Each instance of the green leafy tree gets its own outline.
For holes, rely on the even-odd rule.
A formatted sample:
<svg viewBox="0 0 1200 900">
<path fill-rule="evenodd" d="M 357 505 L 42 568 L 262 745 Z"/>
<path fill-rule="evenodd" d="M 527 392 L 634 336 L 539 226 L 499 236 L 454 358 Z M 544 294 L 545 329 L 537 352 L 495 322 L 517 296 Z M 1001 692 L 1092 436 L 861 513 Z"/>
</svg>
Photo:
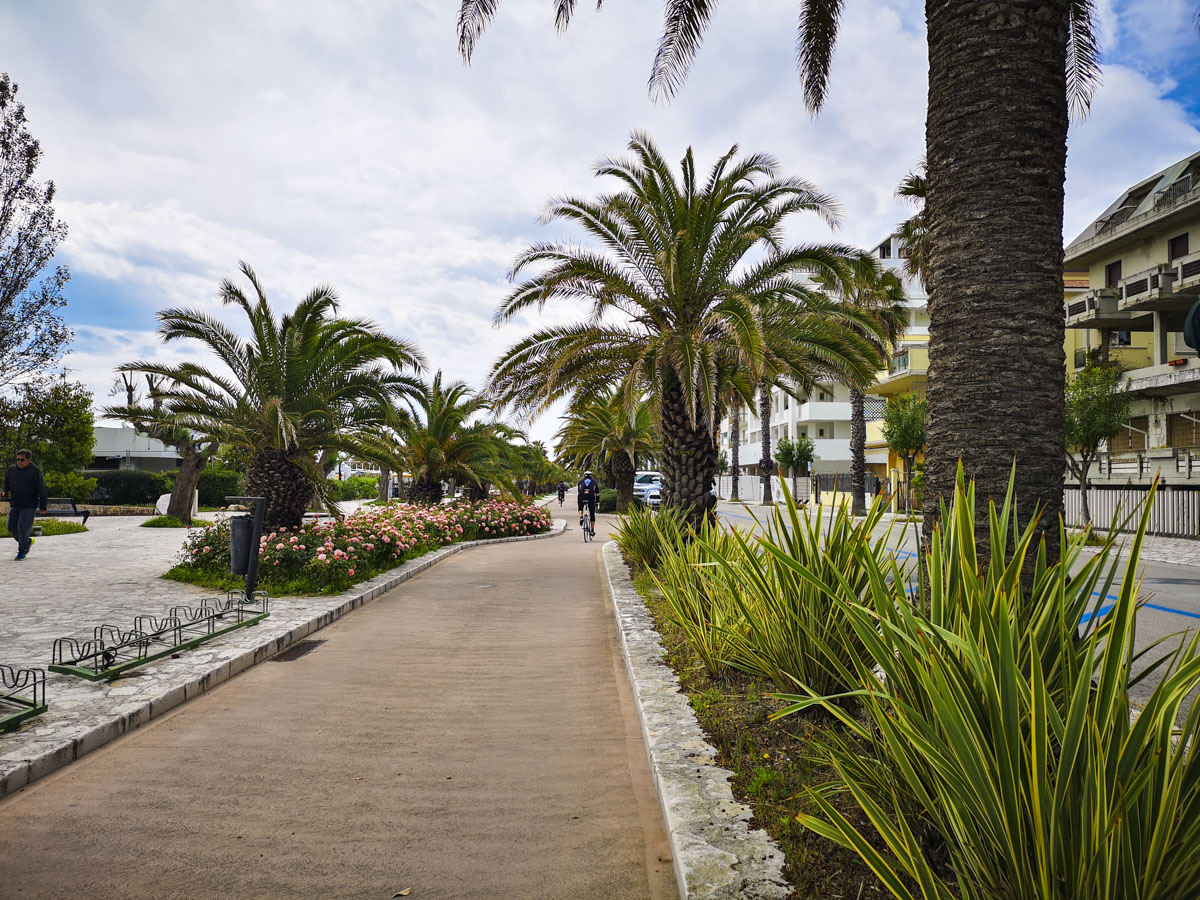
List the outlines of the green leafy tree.
<svg viewBox="0 0 1200 900">
<path fill-rule="evenodd" d="M 1072 473 L 1079 481 L 1082 505 L 1082 516 L 1085 523 L 1092 522 L 1088 501 L 1088 476 L 1101 444 L 1118 436 L 1128 419 L 1132 398 L 1120 367 L 1113 364 L 1089 364 L 1077 373 L 1066 387 L 1067 463 Z"/>
<path fill-rule="evenodd" d="M 778 464 L 793 475 L 804 473 L 811 464 L 815 454 L 815 446 L 813 441 L 807 434 L 799 434 L 794 440 L 784 437 L 779 440 L 775 454 L 775 458 Z"/>
<path fill-rule="evenodd" d="M 640 462 L 657 455 L 659 448 L 658 432 L 654 422 L 652 403 L 641 399 L 631 411 L 627 410 L 622 398 L 614 391 L 606 395 L 578 400 L 568 408 L 564 418 L 564 423 L 557 435 L 556 455 L 561 461 L 578 469 L 612 468 L 617 491 L 616 512 L 626 512 L 633 498 L 635 472 Z"/>
<path fill-rule="evenodd" d="M 163 398 L 159 388 L 163 381 L 162 376 L 146 373 L 145 379 L 149 397 L 149 408 L 153 410 L 153 416 L 148 418 L 142 414 L 146 403 L 138 387 L 137 372 L 123 371 L 118 373 L 118 384 L 114 386 L 114 392 L 126 394 L 125 406 L 109 407 L 104 411 L 107 417 L 129 422 L 137 431 L 174 448 L 181 458 L 172 483 L 166 514 L 189 526 L 192 522 L 192 504 L 209 461 L 219 450 L 219 443 L 210 436 L 199 434 L 177 424 L 172 408 Z"/>
<path fill-rule="evenodd" d="M 708 514 L 716 460 L 715 425 L 726 384 L 724 374 L 740 367 L 760 377 L 786 368 L 773 366 L 768 353 L 763 309 L 806 293 L 805 274 L 840 268 L 849 248 L 831 245 L 783 246 L 779 229 L 792 214 L 811 210 L 827 221 L 835 220 L 834 202 L 801 179 L 778 177 L 776 161 L 760 153 L 738 159 L 736 146 L 716 162 L 707 177 L 698 176 L 691 149 L 686 152 L 678 179 L 651 140 L 636 133 L 629 144 L 633 158 L 601 161 L 595 174 L 618 179 L 624 190 L 591 201 L 566 197 L 553 201 L 545 219 L 575 222 L 602 245 L 603 250 L 557 243 L 534 245 L 518 257 L 510 277 L 516 278 L 533 266 L 547 267 L 521 283 L 502 304 L 495 319 L 499 324 L 552 299 L 581 303 L 587 312 L 584 320 L 541 329 L 509 348 L 492 370 L 492 388 L 502 401 L 531 412 L 567 395 L 601 395 L 615 385 L 628 407 L 647 390 L 655 404 L 662 442 L 663 504 L 686 509 L 696 521 Z M 825 321 L 810 337 L 829 332 Z M 801 347 L 798 334 L 787 338 Z"/>
<path fill-rule="evenodd" d="M 913 496 L 913 466 L 917 456 L 925 448 L 927 404 L 924 396 L 916 394 L 902 394 L 889 397 L 886 403 L 883 422 L 883 435 L 889 447 L 901 457 L 904 466 L 906 490 L 906 510 L 911 508 Z"/>
<path fill-rule="evenodd" d="M 1021 510 L 1038 509 L 1037 529 L 1046 537 L 1050 561 L 1060 552 L 1056 536 L 1063 495 L 1064 391 L 1062 292 L 1063 197 L 1069 108 L 1085 112 L 1100 77 L 1093 0 L 927 0 L 925 20 L 929 62 L 926 128 L 927 198 L 925 209 L 930 249 L 928 278 L 932 366 L 928 386 L 930 425 L 925 530 L 927 539 L 936 523 L 941 499 L 952 496 L 958 459 L 984 495 L 1002 496 L 1013 458 L 1020 456 L 1017 489 Z M 826 100 L 844 0 L 801 0 L 795 46 L 805 102 L 810 113 L 818 113 Z M 674 0 L 666 5 L 665 23 L 650 75 L 651 91 L 670 98 L 681 88 L 717 5 L 710 0 Z M 462 0 L 458 21 L 459 50 L 467 62 L 500 4 L 495 0 Z M 568 26 L 576 4 L 554 2 L 557 28 Z M 981 510 L 975 525 L 986 557 L 986 514 Z"/>
<path fill-rule="evenodd" d="M 246 460 L 244 487 L 249 495 L 265 497 L 267 527 L 298 526 L 315 495 L 329 502 L 326 478 L 318 460 L 323 450 L 342 450 L 356 457 L 387 421 L 385 412 L 401 399 L 422 389 L 419 380 L 406 370 L 420 369 L 424 361 L 414 345 L 385 334 L 369 320 L 337 318 L 337 297 L 331 286 L 316 287 L 291 313 L 277 318 L 254 271 L 243 262 L 240 269 L 253 288 L 253 300 L 229 279 L 221 287 L 222 301 L 244 313 L 251 338 L 243 339 L 222 320 L 199 310 L 169 309 L 158 313 L 163 341 L 191 339 L 207 347 L 229 375 L 190 362 L 172 365 L 140 361 L 119 366 L 119 371 L 151 374 L 163 380 L 156 384 L 156 405 L 112 409 L 108 415 L 178 429 L 241 452 Z"/>
<path fill-rule="evenodd" d="M 94 440 L 94 417 L 91 409 L 93 396 L 82 383 L 69 381 L 62 377 L 52 377 L 23 382 L 0 397 L 0 459 L 13 460 L 16 449 L 27 448 L 33 452 L 35 462 L 43 472 L 65 475 L 91 465 Z"/>
<path fill-rule="evenodd" d="M 72 336 L 58 312 L 67 302 L 61 294 L 70 277 L 67 267 L 59 265 L 49 270 L 59 244 L 67 237 L 67 226 L 55 217 L 53 181 L 38 182 L 35 175 L 43 154 L 39 143 L 29 132 L 24 107 L 16 98 L 19 87 L 5 74 L 0 74 L 0 324 L 0 387 L 45 371 L 59 358 Z"/>
</svg>

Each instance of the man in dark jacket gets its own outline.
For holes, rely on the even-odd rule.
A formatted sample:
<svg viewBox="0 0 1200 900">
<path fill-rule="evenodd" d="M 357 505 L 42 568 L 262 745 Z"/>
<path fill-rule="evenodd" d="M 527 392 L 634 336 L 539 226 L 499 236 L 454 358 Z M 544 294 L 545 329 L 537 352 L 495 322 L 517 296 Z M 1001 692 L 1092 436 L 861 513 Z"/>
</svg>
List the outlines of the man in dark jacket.
<svg viewBox="0 0 1200 900">
<path fill-rule="evenodd" d="M 42 474 L 37 466 L 33 464 L 31 450 L 21 448 L 16 455 L 16 464 L 9 468 L 4 478 L 3 492 L 10 505 L 7 527 L 11 535 L 18 543 L 17 561 L 25 559 L 31 546 L 31 534 L 36 509 L 45 513 L 48 505 L 48 495 Z"/>
</svg>

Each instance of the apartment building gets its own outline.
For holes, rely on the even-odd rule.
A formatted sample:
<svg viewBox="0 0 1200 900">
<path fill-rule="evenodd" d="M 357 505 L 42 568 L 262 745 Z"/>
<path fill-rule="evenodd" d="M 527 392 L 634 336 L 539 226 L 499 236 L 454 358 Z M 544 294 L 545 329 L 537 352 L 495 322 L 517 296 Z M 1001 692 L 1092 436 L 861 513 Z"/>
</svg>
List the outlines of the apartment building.
<svg viewBox="0 0 1200 900">
<path fill-rule="evenodd" d="M 911 316 L 910 327 L 894 350 L 887 370 L 878 374 L 876 384 L 868 392 L 868 415 L 866 442 L 866 461 L 868 472 L 894 488 L 903 480 L 903 462 L 888 446 L 883 436 L 882 423 L 883 406 L 889 396 L 908 393 L 924 393 L 928 370 L 929 317 L 927 293 L 919 278 L 905 274 L 903 268 L 906 258 L 902 242 L 896 236 L 888 236 L 871 251 L 883 267 L 893 270 L 904 277 L 906 294 Z"/>
<path fill-rule="evenodd" d="M 815 453 L 813 471 L 819 474 L 849 475 L 851 471 L 850 433 L 851 411 L 849 390 L 844 385 L 831 383 L 820 387 L 797 400 L 778 388 L 772 390 L 770 421 L 771 444 L 774 449 L 782 436 L 792 439 L 805 434 L 813 440 Z M 905 287 L 912 313 L 912 324 L 883 380 L 889 386 L 881 392 L 877 385 L 866 398 L 866 415 L 868 422 L 868 468 L 883 480 L 888 478 L 888 449 L 884 441 L 881 447 L 872 445 L 872 427 L 882 441 L 878 426 L 887 393 L 910 388 L 914 380 L 923 383 L 927 361 L 925 345 L 928 339 L 927 296 L 918 279 L 905 276 Z M 742 404 L 740 414 L 739 463 L 741 475 L 756 477 L 761 456 L 761 429 L 756 402 L 752 408 Z M 889 236 L 871 251 L 884 267 L 902 272 L 904 260 L 903 249 L 898 239 Z M 732 443 L 735 438 L 730 432 L 730 419 L 725 419 L 720 426 L 718 446 L 732 465 Z"/>
<path fill-rule="evenodd" d="M 1159 474 L 1165 483 L 1200 484 L 1200 358 L 1183 340 L 1182 331 L 1187 313 L 1200 298 L 1200 153 L 1196 153 L 1127 189 L 1065 249 L 1065 269 L 1068 378 L 1086 363 L 1089 352 L 1108 356 L 1125 366 L 1129 386 L 1136 395 L 1127 426 L 1101 456 L 1090 477 L 1095 484 L 1145 484 Z"/>
</svg>

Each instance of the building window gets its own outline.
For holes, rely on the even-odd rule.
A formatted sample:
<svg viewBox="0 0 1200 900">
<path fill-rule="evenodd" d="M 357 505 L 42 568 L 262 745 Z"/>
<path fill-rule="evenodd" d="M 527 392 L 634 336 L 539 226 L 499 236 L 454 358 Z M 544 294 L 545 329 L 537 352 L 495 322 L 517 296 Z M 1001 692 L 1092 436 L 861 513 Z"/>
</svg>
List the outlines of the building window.
<svg viewBox="0 0 1200 900">
<path fill-rule="evenodd" d="M 820 391 L 818 397 L 819 401 L 825 401 L 826 399 L 826 394 L 822 391 L 821 393 Z"/>
<path fill-rule="evenodd" d="M 1168 256 L 1170 262 L 1189 254 L 1189 246 L 1188 233 L 1185 233 L 1168 240 Z"/>
<path fill-rule="evenodd" d="M 1117 287 L 1122 277 L 1122 264 L 1120 259 L 1105 266 L 1105 288 L 1113 288 Z"/>
<path fill-rule="evenodd" d="M 1179 413 L 1169 414 L 1167 419 L 1168 445 L 1173 448 L 1195 448 L 1200 447 L 1200 411 L 1193 411 L 1188 413 Z"/>
<path fill-rule="evenodd" d="M 1132 417 L 1128 427 L 1124 428 L 1116 437 L 1109 442 L 1109 451 L 1113 453 L 1128 453 L 1146 450 L 1147 443 L 1147 432 L 1149 425 L 1148 416 Z"/>
<path fill-rule="evenodd" d="M 891 256 L 891 249 L 890 240 L 883 243 L 879 248 L 879 259 L 889 259 Z"/>
<path fill-rule="evenodd" d="M 1129 331 L 1113 331 L 1111 334 L 1111 341 L 1110 345 L 1114 347 L 1132 347 L 1132 333 Z"/>
<path fill-rule="evenodd" d="M 825 429 L 821 427 L 818 431 L 818 437 L 823 438 L 825 435 Z"/>
<path fill-rule="evenodd" d="M 789 397 L 786 393 L 783 396 L 783 409 L 786 410 L 789 408 Z"/>
</svg>

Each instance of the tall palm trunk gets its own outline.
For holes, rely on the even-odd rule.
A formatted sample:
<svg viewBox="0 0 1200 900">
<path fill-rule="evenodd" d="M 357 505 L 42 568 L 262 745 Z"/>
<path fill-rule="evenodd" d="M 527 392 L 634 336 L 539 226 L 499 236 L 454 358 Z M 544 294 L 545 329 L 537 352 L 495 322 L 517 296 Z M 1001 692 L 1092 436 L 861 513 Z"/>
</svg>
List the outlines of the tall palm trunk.
<svg viewBox="0 0 1200 900">
<path fill-rule="evenodd" d="M 616 512 L 626 512 L 629 508 L 633 498 L 635 471 L 634 463 L 625 452 L 618 452 L 613 455 L 612 466 L 617 494 Z"/>
<path fill-rule="evenodd" d="M 710 489 L 716 468 L 716 448 L 709 424 L 702 419 L 694 423 L 690 421 L 682 390 L 676 382 L 663 387 L 660 402 L 660 418 L 662 426 L 662 442 L 663 506 L 687 509 L 690 523 L 697 525 L 710 514 L 713 504 Z"/>
<path fill-rule="evenodd" d="M 741 400 L 736 396 L 733 401 L 731 413 L 731 433 L 730 442 L 731 464 L 731 488 L 730 501 L 740 501 L 739 490 Z"/>
<path fill-rule="evenodd" d="M 381 464 L 377 493 L 377 499 L 381 502 L 387 502 L 390 498 L 390 490 L 391 472 L 389 467 L 385 464 Z"/>
<path fill-rule="evenodd" d="M 761 443 L 760 476 L 762 487 L 762 505 L 769 505 L 773 503 L 771 483 L 771 475 L 774 468 L 774 462 L 771 456 L 771 436 L 770 432 L 771 418 L 771 405 L 770 386 L 764 381 L 760 386 L 759 403 L 759 420 L 761 432 Z"/>
<path fill-rule="evenodd" d="M 999 6 L 985 0 L 926 0 L 929 56 L 927 132 L 928 173 L 930 353 L 924 531 L 927 540 L 937 519 L 940 501 L 952 493 L 959 457 L 980 498 L 1002 499 L 1015 455 L 1018 510 L 1024 519 L 1039 513 L 1050 561 L 1058 557 L 1058 520 L 1063 498 L 1065 439 L 1064 423 L 1063 196 L 1067 126 L 1065 69 L 1070 0 L 1012 0 Z M 987 502 L 977 505 L 977 535 L 987 528 Z"/>
<path fill-rule="evenodd" d="M 866 513 L 865 494 L 866 481 L 865 476 L 865 399 L 863 390 L 850 386 L 851 412 L 851 423 L 850 446 L 852 456 L 851 463 L 852 515 L 861 516 Z"/>
<path fill-rule="evenodd" d="M 280 526 L 299 527 L 315 491 L 308 475 L 287 451 L 267 451 L 256 454 L 247 467 L 245 482 L 247 495 L 264 497 L 266 502 L 265 527 L 270 531 Z"/>
<path fill-rule="evenodd" d="M 431 478 L 427 475 L 423 475 L 413 479 L 408 498 L 415 503 L 433 505 L 439 504 L 444 494 L 440 479 Z"/>
</svg>

